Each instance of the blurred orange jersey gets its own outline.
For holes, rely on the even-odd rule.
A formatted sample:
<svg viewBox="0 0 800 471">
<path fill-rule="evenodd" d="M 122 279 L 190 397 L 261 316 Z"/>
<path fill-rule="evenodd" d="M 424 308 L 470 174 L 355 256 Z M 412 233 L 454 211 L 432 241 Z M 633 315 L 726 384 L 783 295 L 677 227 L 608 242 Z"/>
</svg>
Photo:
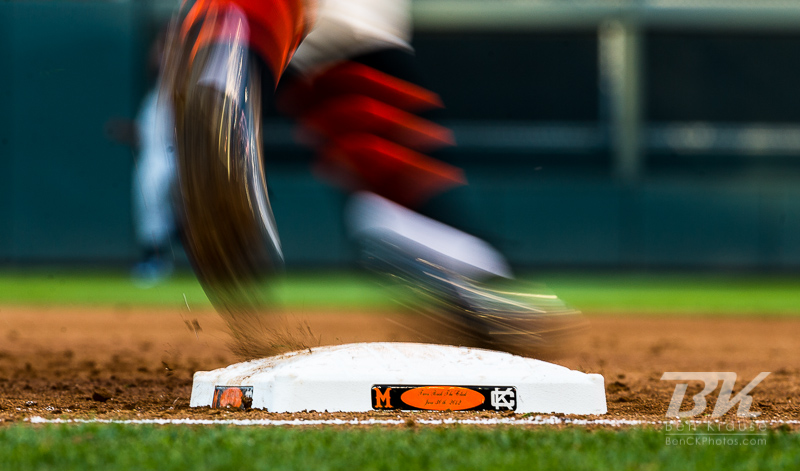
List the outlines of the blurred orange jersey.
<svg viewBox="0 0 800 471">
<path fill-rule="evenodd" d="M 190 7 L 181 27 L 181 32 L 185 37 L 194 28 L 199 28 L 197 40 L 194 46 L 194 52 L 200 48 L 218 40 L 230 37 L 231 22 L 226 20 L 237 17 L 245 19 L 244 30 L 236 33 L 242 34 L 250 45 L 263 59 L 276 79 L 281 76 L 302 39 L 309 31 L 316 2 L 312 0 L 198 0 Z M 220 21 L 205 21 L 211 17 L 218 18 Z"/>
<path fill-rule="evenodd" d="M 421 86 L 380 70 L 381 62 L 398 61 L 394 68 L 413 70 L 411 42 L 410 0 L 325 0 L 317 9 L 317 2 L 306 0 L 196 0 L 184 18 L 181 28 L 182 39 L 191 45 L 190 61 L 204 47 L 216 42 L 246 45 L 261 56 L 276 84 L 291 61 L 295 72 L 281 92 L 282 111 L 298 119 L 310 138 L 306 143 L 317 151 L 319 172 L 333 183 L 351 191 L 368 190 L 410 207 L 418 206 L 433 196 L 466 183 L 462 170 L 431 157 L 428 153 L 454 144 L 452 133 L 446 128 L 420 116 L 424 112 L 443 106 L 438 96 Z M 354 58 L 400 50 L 403 60 L 395 54 L 373 65 L 354 62 Z M 230 63 L 216 62 L 209 65 L 210 70 L 227 71 Z"/>
</svg>

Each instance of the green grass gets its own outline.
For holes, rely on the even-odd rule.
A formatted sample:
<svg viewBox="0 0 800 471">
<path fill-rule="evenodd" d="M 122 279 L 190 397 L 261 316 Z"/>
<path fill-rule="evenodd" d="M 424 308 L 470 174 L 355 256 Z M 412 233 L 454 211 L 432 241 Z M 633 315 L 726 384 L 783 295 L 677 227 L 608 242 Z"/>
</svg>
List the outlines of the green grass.
<svg viewBox="0 0 800 471">
<path fill-rule="evenodd" d="M 596 312 L 630 314 L 643 314 L 658 313 L 662 314 L 757 315 L 800 315 L 800 277 L 787 275 L 694 274 L 633 273 L 628 274 L 570 275 L 558 274 L 542 275 L 542 281 L 564 300 L 588 313 Z"/>
<path fill-rule="evenodd" d="M 774 432 L 758 437 L 767 440 L 764 445 L 666 445 L 666 436 L 659 430 L 630 429 L 622 431 L 571 429 L 564 430 L 511 428 L 483 429 L 464 427 L 400 429 L 309 429 L 220 426 L 203 427 L 181 426 L 89 425 L 16 426 L 0 428 L 0 461 L 3 470 L 60 469 L 173 469 L 368 470 L 489 470 L 522 469 L 617 470 L 796 469 L 800 462 L 800 435 Z M 740 441 L 754 436 L 728 435 L 729 439 Z"/>
<path fill-rule="evenodd" d="M 187 303 L 193 307 L 206 307 L 210 304 L 199 283 L 191 273 L 181 273 L 158 285 L 144 289 L 134 284 L 125 272 L 76 272 L 44 273 L 30 272 L 26 273 L 0 273 L 0 304 L 17 305 L 145 306 L 158 306 L 169 307 L 182 306 Z M 345 273 L 331 275 L 298 275 L 283 277 L 275 280 L 274 293 L 279 303 L 294 307 L 342 307 L 379 308 L 393 305 L 381 288 L 365 276 Z"/>
<path fill-rule="evenodd" d="M 753 275 L 643 274 L 542 273 L 521 277 L 524 281 L 541 282 L 570 304 L 587 313 L 654 314 L 800 315 L 800 277 L 769 275 L 757 276 Z M 16 273 L 0 273 L 0 304 L 12 305 L 145 306 L 175 307 L 188 303 L 193 307 L 209 306 L 208 299 L 191 273 L 183 273 L 158 286 L 148 289 L 137 288 L 125 272 L 38 272 Z M 283 305 L 294 308 L 371 309 L 393 309 L 397 293 L 383 288 L 366 274 L 354 272 L 317 272 L 313 273 L 291 273 L 275 283 L 274 290 L 277 300 Z"/>
</svg>

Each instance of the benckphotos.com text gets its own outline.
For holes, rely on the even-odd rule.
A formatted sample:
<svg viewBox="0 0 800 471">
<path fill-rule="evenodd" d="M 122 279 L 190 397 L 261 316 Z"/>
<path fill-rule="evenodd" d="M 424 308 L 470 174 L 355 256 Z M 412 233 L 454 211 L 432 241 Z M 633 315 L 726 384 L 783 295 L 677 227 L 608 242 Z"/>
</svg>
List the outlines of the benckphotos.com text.
<svg viewBox="0 0 800 471">
<path fill-rule="evenodd" d="M 666 433 L 665 444 L 669 446 L 745 446 L 766 445 L 768 427 L 766 423 L 730 422 L 732 423 L 703 423 L 699 424 L 689 423 L 665 424 L 664 429 Z"/>
<path fill-rule="evenodd" d="M 767 441 L 767 437 L 762 435 L 756 436 L 743 436 L 724 434 L 726 435 L 707 435 L 697 434 L 699 435 L 666 436 L 666 446 L 751 446 L 766 445 Z"/>
</svg>

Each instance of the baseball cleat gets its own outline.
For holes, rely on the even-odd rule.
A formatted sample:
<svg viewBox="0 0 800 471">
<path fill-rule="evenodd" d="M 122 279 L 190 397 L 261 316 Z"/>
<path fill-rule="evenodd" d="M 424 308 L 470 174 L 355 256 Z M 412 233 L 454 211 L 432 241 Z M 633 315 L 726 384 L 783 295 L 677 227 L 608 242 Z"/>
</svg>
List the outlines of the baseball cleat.
<svg viewBox="0 0 800 471">
<path fill-rule="evenodd" d="M 414 295 L 414 308 L 428 317 L 433 323 L 430 333 L 433 340 L 444 340 L 469 346 L 500 350 L 527 356 L 548 355 L 560 347 L 559 342 L 579 325 L 580 313 L 567 305 L 555 295 L 541 288 L 525 291 L 519 290 L 520 284 L 507 279 L 497 278 L 492 281 L 478 281 L 423 258 L 413 249 L 414 244 L 385 240 L 373 240 L 364 245 L 365 262 L 370 267 L 410 290 Z M 501 285 L 516 285 L 518 289 L 503 289 Z"/>
<path fill-rule="evenodd" d="M 527 356 L 552 356 L 561 346 L 565 337 L 573 332 L 581 323 L 580 313 L 567 305 L 555 295 L 540 287 L 529 287 L 520 291 L 521 284 L 511 279 L 510 271 L 501 255 L 482 240 L 371 194 L 357 195 L 351 206 L 351 230 L 361 245 L 365 265 L 413 291 L 414 308 L 423 313 L 433 322 L 428 334 L 433 341 L 458 343 L 468 346 L 494 349 Z"/>
</svg>

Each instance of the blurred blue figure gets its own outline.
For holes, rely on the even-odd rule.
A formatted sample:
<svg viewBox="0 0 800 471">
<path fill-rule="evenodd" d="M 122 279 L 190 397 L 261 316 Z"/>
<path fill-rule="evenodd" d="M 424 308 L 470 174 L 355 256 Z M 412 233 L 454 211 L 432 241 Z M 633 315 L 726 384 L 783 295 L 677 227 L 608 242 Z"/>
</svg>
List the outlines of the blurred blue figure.
<svg viewBox="0 0 800 471">
<path fill-rule="evenodd" d="M 172 114 L 167 103 L 158 99 L 158 87 L 148 92 L 143 101 L 135 123 L 139 150 L 133 178 L 133 210 L 137 242 L 142 251 L 142 260 L 133 267 L 133 275 L 138 285 L 150 286 L 170 276 L 173 270 L 171 244 L 176 232 L 176 226 L 171 195 L 175 177 L 174 144 L 172 134 Z"/>
<path fill-rule="evenodd" d="M 143 98 L 131 132 L 132 144 L 137 150 L 132 186 L 133 215 L 137 244 L 141 252 L 141 260 L 133 267 L 132 275 L 137 285 L 144 288 L 151 287 L 171 275 L 174 268 L 172 246 L 177 230 L 176 218 L 173 210 L 172 191 L 175 182 L 176 168 L 174 153 L 175 147 L 173 135 L 174 121 L 171 106 L 167 100 L 159 99 L 159 85 L 155 84 Z M 158 76 L 163 58 L 165 35 L 164 30 L 151 45 L 148 61 L 148 68 L 153 77 Z"/>
</svg>

